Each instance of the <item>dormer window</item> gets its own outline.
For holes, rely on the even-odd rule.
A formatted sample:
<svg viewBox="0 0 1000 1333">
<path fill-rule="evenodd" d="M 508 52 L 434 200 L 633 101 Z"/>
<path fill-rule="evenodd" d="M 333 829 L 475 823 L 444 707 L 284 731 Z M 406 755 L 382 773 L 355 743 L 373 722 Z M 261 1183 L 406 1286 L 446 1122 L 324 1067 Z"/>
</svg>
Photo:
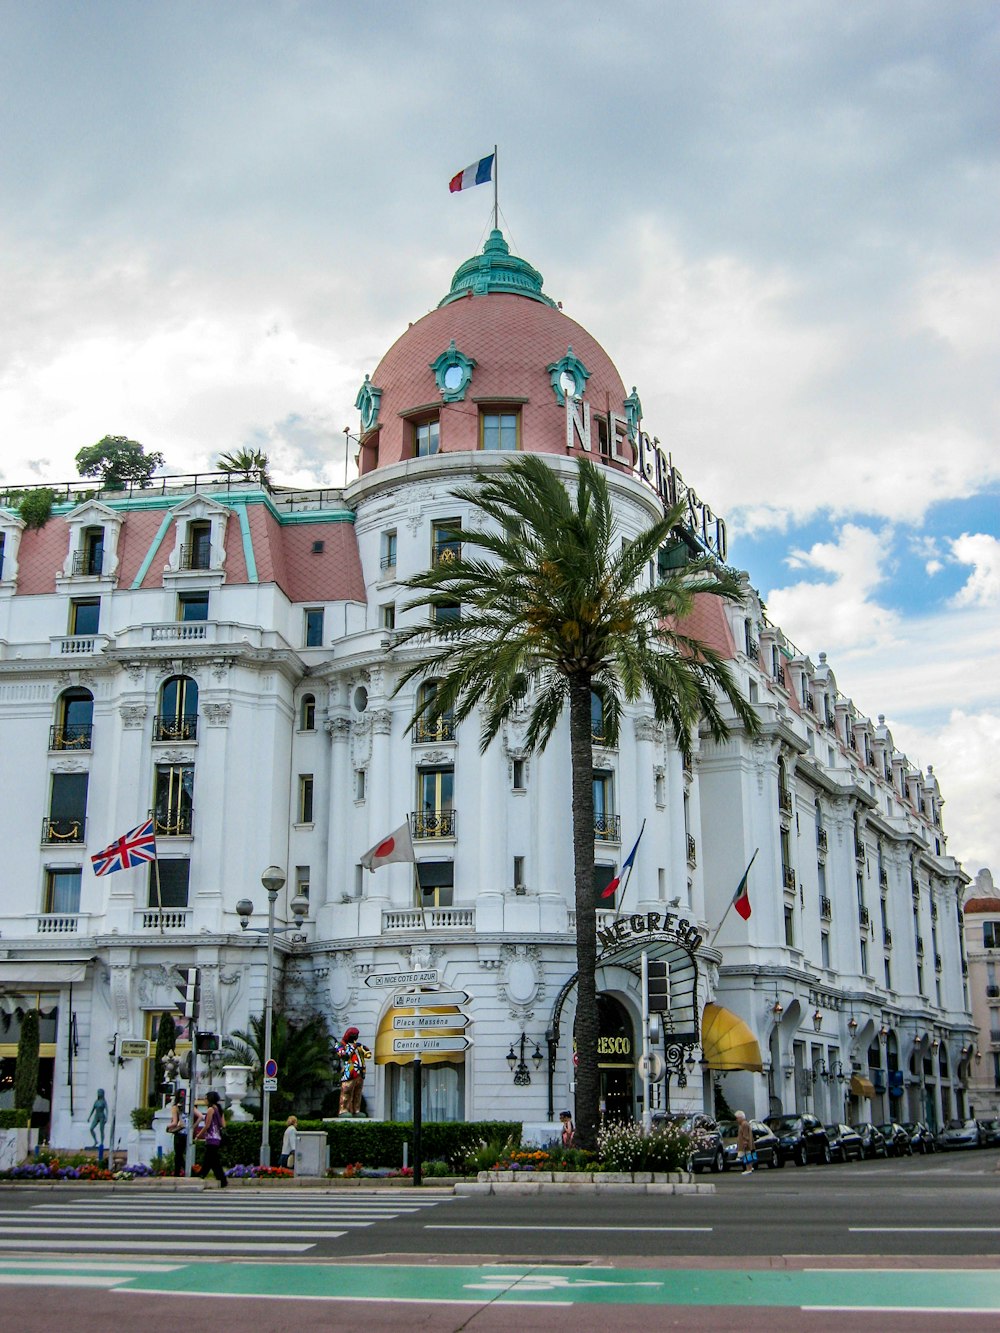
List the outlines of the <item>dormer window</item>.
<svg viewBox="0 0 1000 1333">
<path fill-rule="evenodd" d="M 174 543 L 164 568 L 164 576 L 172 581 L 189 584 L 193 576 L 210 577 L 212 583 L 221 582 L 226 556 L 225 541 L 230 512 L 225 506 L 205 496 L 198 495 L 180 504 L 174 512 Z"/>
<path fill-rule="evenodd" d="M 435 455 L 439 451 L 440 439 L 439 417 L 434 417 L 432 419 L 414 424 L 413 428 L 414 450 L 414 457 L 427 457 Z"/>
<path fill-rule="evenodd" d="M 203 519 L 188 523 L 188 541 L 182 546 L 180 568 L 190 570 L 208 570 L 211 566 L 211 523 Z"/>
<path fill-rule="evenodd" d="M 119 570 L 118 547 L 123 521 L 123 515 L 92 499 L 80 505 L 68 515 L 69 545 L 62 569 L 57 578 L 57 587 L 60 579 L 113 579 Z"/>
<path fill-rule="evenodd" d="M 102 575 L 104 562 L 104 528 L 93 526 L 83 530 L 80 548 L 73 555 L 73 574 L 82 576 L 95 577 Z"/>
</svg>

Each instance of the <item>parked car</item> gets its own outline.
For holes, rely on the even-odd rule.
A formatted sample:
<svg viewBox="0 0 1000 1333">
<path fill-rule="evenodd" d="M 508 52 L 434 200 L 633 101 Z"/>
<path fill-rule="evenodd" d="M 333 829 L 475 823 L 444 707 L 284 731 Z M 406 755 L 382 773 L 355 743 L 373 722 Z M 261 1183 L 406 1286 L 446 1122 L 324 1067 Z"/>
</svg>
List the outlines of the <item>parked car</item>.
<svg viewBox="0 0 1000 1333">
<path fill-rule="evenodd" d="M 985 1147 L 991 1147 L 1000 1146 L 1000 1120 L 996 1119 L 978 1122 L 980 1126 L 981 1144 Z"/>
<path fill-rule="evenodd" d="M 808 1114 L 769 1117 L 766 1123 L 778 1138 L 781 1161 L 793 1160 L 798 1166 L 804 1166 L 810 1161 L 829 1163 L 832 1159 L 830 1143 L 823 1125 L 815 1116 Z"/>
<path fill-rule="evenodd" d="M 890 1121 L 880 1124 L 878 1127 L 884 1138 L 888 1155 L 896 1157 L 912 1156 L 913 1147 L 910 1135 L 899 1123 Z"/>
<path fill-rule="evenodd" d="M 693 1150 L 688 1162 L 688 1169 L 692 1171 L 710 1170 L 715 1173 L 723 1172 L 725 1165 L 725 1156 L 722 1136 L 715 1120 L 708 1116 L 700 1113 L 692 1115 L 673 1115 L 661 1112 L 652 1116 L 653 1125 L 674 1122 L 684 1131 L 688 1133 L 698 1131 L 699 1145 Z"/>
<path fill-rule="evenodd" d="M 781 1167 L 785 1164 L 780 1155 L 778 1139 L 766 1124 L 752 1119 L 750 1123 L 753 1137 L 754 1148 L 758 1155 L 758 1166 Z M 719 1124 L 723 1142 L 726 1170 L 734 1168 L 738 1165 L 738 1157 L 736 1145 L 737 1125 L 735 1121 L 726 1121 Z"/>
<path fill-rule="evenodd" d="M 944 1150 L 968 1148 L 977 1148 L 980 1144 L 980 1133 L 978 1123 L 973 1119 L 960 1120 L 952 1119 L 938 1136 L 938 1146 Z"/>
<path fill-rule="evenodd" d="M 935 1152 L 937 1147 L 935 1136 L 926 1123 L 919 1121 L 914 1122 L 903 1122 L 903 1127 L 910 1136 L 913 1151 L 925 1154 Z"/>
<path fill-rule="evenodd" d="M 870 1122 L 861 1122 L 852 1126 L 862 1139 L 863 1157 L 867 1159 L 879 1157 L 887 1157 L 888 1153 L 885 1138 L 877 1127 Z"/>
<path fill-rule="evenodd" d="M 863 1156 L 863 1147 L 860 1135 L 849 1125 L 842 1123 L 832 1123 L 825 1126 L 833 1160 L 841 1162 L 846 1162 L 852 1159 L 861 1160 Z"/>
</svg>

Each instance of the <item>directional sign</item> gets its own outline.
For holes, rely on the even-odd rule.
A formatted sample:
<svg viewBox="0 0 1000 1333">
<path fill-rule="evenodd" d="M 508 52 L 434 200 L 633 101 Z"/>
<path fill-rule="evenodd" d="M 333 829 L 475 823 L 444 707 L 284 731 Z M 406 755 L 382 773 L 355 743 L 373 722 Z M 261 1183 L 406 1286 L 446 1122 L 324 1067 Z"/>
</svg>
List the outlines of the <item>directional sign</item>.
<svg viewBox="0 0 1000 1333">
<path fill-rule="evenodd" d="M 455 1013 L 453 1014 L 428 1014 L 394 1015 L 392 1025 L 394 1029 L 461 1029 L 466 1027 L 470 1021 L 467 1015 Z"/>
<path fill-rule="evenodd" d="M 150 1051 L 150 1041 L 142 1039 L 122 1039 L 119 1044 L 119 1055 L 123 1058 L 148 1058 Z"/>
<path fill-rule="evenodd" d="M 269 1077 L 265 1076 L 263 1080 L 263 1091 L 271 1093 L 276 1092 L 278 1088 L 278 1082 L 276 1077 Z"/>
<path fill-rule="evenodd" d="M 265 1063 L 264 1070 L 265 1078 L 272 1079 L 276 1078 L 278 1071 L 278 1066 L 276 1060 L 272 1059 L 268 1059 Z"/>
<path fill-rule="evenodd" d="M 370 987 L 377 988 L 388 988 L 397 986 L 434 985 L 438 982 L 438 969 L 427 969 L 422 971 L 386 973 L 373 973 L 365 976 L 365 984 Z"/>
<path fill-rule="evenodd" d="M 398 992 L 391 997 L 391 1005 L 395 1008 L 409 1008 L 431 1006 L 442 1006 L 461 1005 L 469 1001 L 471 997 L 463 990 L 441 990 L 433 992 Z"/>
<path fill-rule="evenodd" d="M 393 1037 L 393 1053 L 451 1052 L 465 1051 L 472 1044 L 465 1036 L 428 1036 L 424 1037 L 403 1038 L 399 1037 Z"/>
</svg>

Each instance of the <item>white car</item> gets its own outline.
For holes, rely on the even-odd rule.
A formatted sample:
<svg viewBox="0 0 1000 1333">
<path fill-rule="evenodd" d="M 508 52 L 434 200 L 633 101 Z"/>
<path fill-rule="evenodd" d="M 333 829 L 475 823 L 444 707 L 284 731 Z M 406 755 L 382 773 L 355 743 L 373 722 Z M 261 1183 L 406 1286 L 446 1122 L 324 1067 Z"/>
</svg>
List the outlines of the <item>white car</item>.
<svg viewBox="0 0 1000 1333">
<path fill-rule="evenodd" d="M 938 1134 L 938 1146 L 943 1149 L 978 1148 L 980 1141 L 980 1134 L 978 1124 L 974 1119 L 962 1120 L 955 1119 L 948 1122 L 947 1126 Z"/>
</svg>

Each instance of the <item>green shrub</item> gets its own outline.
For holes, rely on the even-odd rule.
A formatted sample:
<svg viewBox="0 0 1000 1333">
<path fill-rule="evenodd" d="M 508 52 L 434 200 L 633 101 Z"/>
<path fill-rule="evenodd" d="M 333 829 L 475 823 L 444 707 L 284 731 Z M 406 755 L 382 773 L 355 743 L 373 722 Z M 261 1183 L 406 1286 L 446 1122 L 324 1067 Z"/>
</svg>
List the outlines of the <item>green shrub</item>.
<svg viewBox="0 0 1000 1333">
<path fill-rule="evenodd" d="M 18 1043 L 14 1076 L 14 1104 L 16 1108 L 30 1112 L 33 1108 L 36 1096 L 39 1070 L 39 1017 L 37 1009 L 31 1009 L 24 1014 L 21 1023 L 21 1030 Z"/>
<path fill-rule="evenodd" d="M 149 1106 L 140 1106 L 134 1108 L 130 1114 L 131 1121 L 134 1128 L 139 1131 L 146 1131 L 152 1129 L 156 1108 Z"/>
<path fill-rule="evenodd" d="M 26 1109 L 12 1108 L 2 1108 L 0 1112 L 0 1130 L 22 1128 L 27 1128 L 30 1123 L 30 1111 Z"/>
<path fill-rule="evenodd" d="M 614 1172 L 627 1172 L 641 1170 L 667 1172 L 684 1170 L 695 1141 L 692 1134 L 684 1132 L 677 1124 L 669 1122 L 652 1130 L 645 1136 L 640 1125 L 634 1124 L 606 1126 L 598 1135 L 598 1153 L 602 1169 Z"/>
<path fill-rule="evenodd" d="M 358 1162 L 367 1167 L 402 1167 L 403 1149 L 407 1144 L 410 1165 L 413 1158 L 413 1123 L 352 1120 L 327 1122 L 299 1119 L 299 1132 L 325 1130 L 330 1148 L 330 1164 L 334 1169 Z M 520 1140 L 521 1122 L 433 1122 L 422 1125 L 421 1154 L 427 1161 L 444 1161 L 451 1170 L 461 1169 L 469 1153 L 485 1139 L 516 1147 Z M 262 1127 L 259 1121 L 228 1123 L 221 1152 L 224 1166 L 256 1164 L 259 1160 Z M 272 1161 L 277 1163 L 285 1122 L 272 1120 L 268 1129 Z"/>
<path fill-rule="evenodd" d="M 56 496 L 55 492 L 48 488 L 40 487 L 26 492 L 19 506 L 19 515 L 29 529 L 39 529 L 45 526 L 51 515 Z"/>
</svg>

